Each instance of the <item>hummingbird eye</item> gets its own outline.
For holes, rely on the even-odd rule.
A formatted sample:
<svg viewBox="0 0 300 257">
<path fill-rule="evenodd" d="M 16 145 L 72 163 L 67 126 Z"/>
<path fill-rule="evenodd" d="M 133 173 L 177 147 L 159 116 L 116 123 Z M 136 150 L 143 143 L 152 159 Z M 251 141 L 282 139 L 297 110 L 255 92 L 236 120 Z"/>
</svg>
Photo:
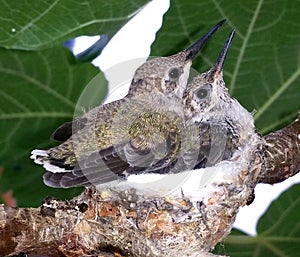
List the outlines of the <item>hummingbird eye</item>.
<svg viewBox="0 0 300 257">
<path fill-rule="evenodd" d="M 169 75 L 168 73 L 170 79 L 174 81 L 178 79 L 182 73 L 183 72 L 182 69 L 178 68 L 173 68 L 169 71 Z"/>
<path fill-rule="evenodd" d="M 206 85 L 197 90 L 196 95 L 198 99 L 202 100 L 210 96 L 211 88 L 209 84 L 207 85 Z"/>
<path fill-rule="evenodd" d="M 201 89 L 197 91 L 197 96 L 199 99 L 203 99 L 207 97 L 208 93 L 207 89 Z"/>
</svg>

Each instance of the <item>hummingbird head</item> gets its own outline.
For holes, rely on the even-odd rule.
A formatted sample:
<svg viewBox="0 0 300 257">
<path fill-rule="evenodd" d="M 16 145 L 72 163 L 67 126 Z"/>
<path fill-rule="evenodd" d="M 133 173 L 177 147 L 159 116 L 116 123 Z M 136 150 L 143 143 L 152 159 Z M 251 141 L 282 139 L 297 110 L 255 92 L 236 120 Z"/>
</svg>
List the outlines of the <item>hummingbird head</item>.
<svg viewBox="0 0 300 257">
<path fill-rule="evenodd" d="M 151 59 L 139 67 L 136 71 L 128 94 L 143 94 L 146 92 L 153 93 L 159 92 L 165 95 L 177 96 L 181 99 L 186 86 L 193 59 L 207 41 L 223 24 L 226 20 L 223 20 L 217 24 L 201 38 L 188 48 L 174 55 L 166 57 L 159 57 Z"/>
<path fill-rule="evenodd" d="M 217 61 L 211 69 L 207 72 L 201 74 L 193 78 L 192 82 L 189 84 L 187 89 L 184 94 L 183 99 L 183 103 L 185 107 L 186 113 L 189 118 L 196 118 L 197 120 L 201 120 L 201 117 L 207 118 L 211 115 L 216 115 L 216 113 L 224 113 L 226 116 L 226 111 L 234 101 L 229 94 L 224 82 L 223 77 L 223 67 L 227 53 L 231 44 L 234 35 L 234 31 L 232 31 L 229 36 L 219 56 Z"/>
</svg>

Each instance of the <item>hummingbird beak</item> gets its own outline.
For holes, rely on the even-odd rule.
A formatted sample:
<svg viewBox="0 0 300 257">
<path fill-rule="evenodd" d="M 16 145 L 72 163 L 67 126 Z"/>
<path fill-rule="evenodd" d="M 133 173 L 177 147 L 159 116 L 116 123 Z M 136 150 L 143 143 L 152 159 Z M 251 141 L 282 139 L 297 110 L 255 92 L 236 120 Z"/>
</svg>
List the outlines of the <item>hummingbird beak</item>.
<svg viewBox="0 0 300 257">
<path fill-rule="evenodd" d="M 234 29 L 229 35 L 225 44 L 220 54 L 219 55 L 218 59 L 214 66 L 211 69 L 209 73 L 210 76 L 212 80 L 215 80 L 218 76 L 222 74 L 224 63 L 228 52 L 234 36 L 235 32 Z"/>
<path fill-rule="evenodd" d="M 184 51 L 186 54 L 186 61 L 188 60 L 192 60 L 204 45 L 209 38 L 223 25 L 226 20 L 227 19 L 224 19 L 217 24 L 208 32 L 201 38 L 196 42 Z"/>
</svg>

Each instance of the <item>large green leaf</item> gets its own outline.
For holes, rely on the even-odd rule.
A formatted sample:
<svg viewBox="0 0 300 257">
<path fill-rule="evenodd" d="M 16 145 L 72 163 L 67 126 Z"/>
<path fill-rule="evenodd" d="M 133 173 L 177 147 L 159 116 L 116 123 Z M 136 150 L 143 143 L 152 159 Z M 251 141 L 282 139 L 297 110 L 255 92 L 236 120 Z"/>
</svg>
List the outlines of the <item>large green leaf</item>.
<svg viewBox="0 0 300 257">
<path fill-rule="evenodd" d="M 291 257 L 300 256 L 300 221 L 299 217 L 300 201 L 299 194 L 300 196 L 300 185 L 295 185 L 284 193 L 275 201 L 271 205 L 267 211 L 259 221 L 257 228 L 258 235 L 255 237 L 248 236 L 238 231 L 233 231 L 231 235 L 225 239 L 223 243 L 215 250 L 216 253 L 228 255 L 232 257 L 263 257 L 267 256 L 278 257 Z"/>
<path fill-rule="evenodd" d="M 93 77 L 99 74 L 99 70 L 90 64 L 77 63 L 73 55 L 63 46 L 37 52 L 15 51 L 0 49 L 0 62 L 0 95 L 1 99 L 0 114 L 0 161 L 0 166 L 4 165 L 4 171 L 0 182 L 1 192 L 12 189 L 20 205 L 25 205 L 29 199 L 32 204 L 38 204 L 42 198 L 48 195 L 60 195 L 54 190 L 46 189 L 41 180 L 43 169 L 34 164 L 29 158 L 32 149 L 49 147 L 51 143 L 49 139 L 51 132 L 63 122 L 67 120 L 72 120 L 79 97 L 85 87 Z M 101 74 L 97 76 L 99 84 L 94 93 L 97 99 L 87 104 L 86 109 L 100 103 L 107 92 L 106 82 Z M 79 104 L 80 109 L 83 104 Z"/>
<path fill-rule="evenodd" d="M 156 40 L 152 46 L 152 55 L 171 54 L 193 42 L 212 26 L 226 17 L 227 22 L 213 37 L 202 53 L 202 58 L 198 58 L 192 67 L 201 72 L 207 70 L 214 62 L 231 29 L 236 29 L 236 34 L 225 65 L 225 80 L 231 94 L 237 98 L 249 111 L 256 110 L 255 117 L 258 129 L 265 133 L 285 125 L 295 117 L 300 106 L 300 24 L 299 20 L 300 14 L 300 1 L 278 0 L 263 0 L 243 1 L 235 0 L 229 1 L 221 0 L 195 1 L 189 0 L 185 1 L 173 0 L 170 9 L 165 16 L 163 26 L 157 35 Z"/>
<path fill-rule="evenodd" d="M 62 0 L 64 1 L 56 0 L 30 0 L 10 1 L 0 0 L 0 46 L 13 49 L 33 50 L 46 48 L 52 45 L 56 45 L 74 37 L 82 35 L 91 35 L 106 34 L 110 36 L 117 32 L 148 0 L 109 0 L 111 1 L 103 0 Z"/>
</svg>

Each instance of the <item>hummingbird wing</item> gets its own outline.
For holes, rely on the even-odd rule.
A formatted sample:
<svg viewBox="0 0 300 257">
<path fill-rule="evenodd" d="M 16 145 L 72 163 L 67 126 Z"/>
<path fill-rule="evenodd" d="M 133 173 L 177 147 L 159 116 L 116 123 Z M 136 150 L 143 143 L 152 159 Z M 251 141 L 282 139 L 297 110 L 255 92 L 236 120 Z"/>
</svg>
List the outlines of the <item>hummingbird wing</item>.
<svg viewBox="0 0 300 257">
<path fill-rule="evenodd" d="M 133 166 L 136 167 L 143 167 L 138 171 L 141 173 L 146 173 L 145 167 L 149 167 L 154 162 L 155 156 L 149 149 L 137 149 L 129 142 L 109 147 L 93 153 L 88 156 L 88 157 L 78 161 L 75 165 L 65 172 L 53 172 L 49 171 L 44 174 L 44 180 L 46 184 L 52 187 L 61 187 L 65 188 L 77 186 L 82 186 L 97 185 L 119 180 L 125 178 L 130 173 L 136 173 L 134 172 L 129 172 Z M 61 162 L 57 160 L 49 162 L 53 165 L 67 168 L 62 159 Z"/>
<path fill-rule="evenodd" d="M 161 113 L 152 113 L 154 114 L 145 113 L 145 116 L 141 115 L 138 119 L 133 122 L 128 130 L 120 129 L 117 134 L 117 142 L 108 147 L 88 154 L 71 165 L 66 165 L 65 159 L 60 157 L 60 159 L 49 158 L 50 165 L 43 165 L 49 171 L 44 176 L 44 180 L 47 185 L 54 187 L 64 187 L 85 186 L 94 184 L 101 184 L 121 179 L 132 173 L 145 173 L 152 172 L 156 167 L 160 167 L 160 171 L 162 171 L 162 167 L 166 167 L 180 144 L 178 137 L 180 130 L 178 127 L 176 131 L 176 124 L 166 122 L 169 118 L 167 114 L 164 118 Z M 53 166 L 65 169 L 64 171 L 52 172 L 55 170 Z M 139 172 L 135 172 L 134 169 L 139 169 Z M 162 118 L 163 122 L 158 123 Z M 153 166 L 153 169 L 147 169 Z"/>
<path fill-rule="evenodd" d="M 107 183 L 113 181 L 122 179 L 122 172 L 128 167 L 128 163 L 118 156 L 113 146 L 108 148 L 91 154 L 88 157 L 78 161 L 71 169 L 66 172 L 60 172 L 56 173 L 49 171 L 44 174 L 44 180 L 47 185 L 54 187 L 60 187 L 67 188 L 77 186 L 87 186 L 100 184 Z"/>
<path fill-rule="evenodd" d="M 232 157 L 235 150 L 237 150 L 239 143 L 238 135 L 233 132 L 234 130 L 233 126 L 230 121 L 212 120 L 214 119 L 204 122 L 197 123 L 199 134 L 200 145 L 198 154 L 197 163 L 195 166 L 195 169 L 213 166 L 220 162 L 224 160 L 228 160 Z"/>
</svg>

